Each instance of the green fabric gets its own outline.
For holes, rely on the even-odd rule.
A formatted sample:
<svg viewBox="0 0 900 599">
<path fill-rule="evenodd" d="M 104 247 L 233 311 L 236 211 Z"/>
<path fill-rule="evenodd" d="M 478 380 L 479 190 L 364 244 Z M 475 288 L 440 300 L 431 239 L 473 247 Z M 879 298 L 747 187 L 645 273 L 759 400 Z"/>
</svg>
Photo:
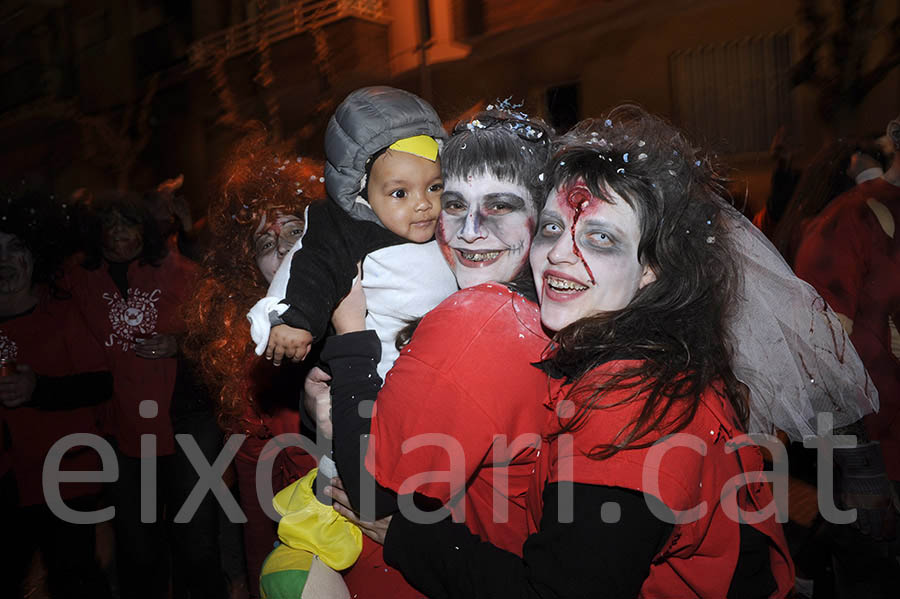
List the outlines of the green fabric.
<svg viewBox="0 0 900 599">
<path fill-rule="evenodd" d="M 262 599 L 299 599 L 306 584 L 313 557 L 309 552 L 293 549 L 284 544 L 279 544 L 267 557 L 263 564 L 260 579 L 260 592 Z"/>
</svg>

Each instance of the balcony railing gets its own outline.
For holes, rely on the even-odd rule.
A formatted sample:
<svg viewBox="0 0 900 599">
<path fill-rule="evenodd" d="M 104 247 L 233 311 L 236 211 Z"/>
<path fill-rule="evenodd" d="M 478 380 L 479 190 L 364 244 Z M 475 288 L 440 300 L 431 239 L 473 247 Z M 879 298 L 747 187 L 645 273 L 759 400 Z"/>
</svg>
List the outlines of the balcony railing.
<svg viewBox="0 0 900 599">
<path fill-rule="evenodd" d="M 226 58 L 236 56 L 250 51 L 257 47 L 261 39 L 266 39 L 268 43 L 274 43 L 323 26 L 347 17 L 354 17 L 379 22 L 386 22 L 383 0 L 301 0 L 268 12 L 240 24 L 210 35 L 191 44 L 188 51 L 191 69 L 201 68 L 214 62 L 224 54 Z"/>
</svg>

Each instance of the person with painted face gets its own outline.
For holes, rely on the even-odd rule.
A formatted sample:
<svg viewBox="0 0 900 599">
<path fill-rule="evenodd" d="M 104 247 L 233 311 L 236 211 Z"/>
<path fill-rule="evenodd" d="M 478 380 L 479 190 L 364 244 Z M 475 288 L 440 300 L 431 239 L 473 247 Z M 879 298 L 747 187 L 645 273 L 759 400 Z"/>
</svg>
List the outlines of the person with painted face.
<svg viewBox="0 0 900 599">
<path fill-rule="evenodd" d="M 114 397 L 104 423 L 116 446 L 119 476 L 111 491 L 115 506 L 116 560 L 123 597 L 162 597 L 169 591 L 169 547 L 172 551 L 176 585 L 184 584 L 193 596 L 218 597 L 224 594 L 224 581 L 219 563 L 218 532 L 219 504 L 208 495 L 187 522 L 172 524 L 174 542 L 169 544 L 167 519 L 173 519 L 200 478 L 181 444 L 175 445 L 175 433 L 184 434 L 211 464 L 223 443 L 206 392 L 181 354 L 181 339 L 186 328 L 180 309 L 189 298 L 196 279 L 197 266 L 176 252 L 169 252 L 153 218 L 137 193 L 105 192 L 90 200 L 91 228 L 83 262 L 67 269 L 65 282 L 93 334 L 103 346 L 114 377 Z M 145 459 L 156 460 L 157 484 L 151 489 L 141 482 Z M 148 504 L 145 494 L 155 495 L 155 510 L 148 516 L 142 513 L 142 505 Z"/>
<path fill-rule="evenodd" d="M 397 502 L 414 496 L 402 486 L 404 480 L 429 472 L 447 470 L 449 456 L 445 448 L 431 443 L 406 453 L 403 441 L 422 435 L 450 437 L 459 449 L 460 468 L 451 482 L 430 482 L 414 490 L 427 502 L 451 503 L 455 511 L 477 535 L 512 551 L 519 551 L 528 531 L 524 497 L 536 457 L 535 436 L 544 418 L 545 375 L 529 364 L 538 360 L 548 341 L 541 329 L 526 259 L 542 199 L 540 171 L 549 155 L 551 132 L 545 125 L 520 113 L 492 109 L 460 124 L 445 145 L 442 157 L 446 183 L 437 239 L 462 289 L 423 317 L 384 382 L 374 368 L 381 348 L 376 334 L 365 330 L 365 299 L 355 291 L 341 304 L 333 319 L 338 335 L 328 339 L 321 355 L 332 369 L 332 383 L 335 460 L 352 503 L 380 516 L 397 510 Z M 368 470 L 360 468 L 359 436 L 371 433 L 376 440 L 366 459 Z M 371 471 L 379 484 L 372 507 L 364 493 L 360 473 L 371 483 Z M 358 402 L 378 398 L 371 422 L 359 416 Z M 494 478 L 498 464 L 508 466 L 508 481 Z M 388 596 L 390 588 L 372 575 L 369 582 Z M 335 498 L 346 503 L 347 499 L 334 487 Z M 515 278 L 520 286 L 508 284 Z"/>
<path fill-rule="evenodd" d="M 490 109 L 457 126 L 443 154 L 444 192 L 442 196 L 442 211 L 436 237 L 461 289 L 489 281 L 504 282 L 513 280 L 527 263 L 529 249 L 536 222 L 538 203 L 532 199 L 539 195 L 538 187 L 541 183 L 537 177 L 546 156 L 547 130 L 541 123 L 531 121 L 522 113 L 512 114 Z"/>
<path fill-rule="evenodd" d="M 250 323 L 242 317 L 264 292 L 285 257 L 305 230 L 304 215 L 309 204 L 326 201 L 321 162 L 297 155 L 290 146 L 268 142 L 265 130 L 255 125 L 232 147 L 218 177 L 218 191 L 211 200 L 207 220 L 211 239 L 210 248 L 201 264 L 202 275 L 184 314 L 191 324 L 185 342 L 185 351 L 196 362 L 217 403 L 219 422 L 227 434 L 246 435 L 234 459 L 240 508 L 247 519 L 242 528 L 248 594 L 252 599 L 261 596 L 260 577 L 265 562 L 271 567 L 278 559 L 266 560 L 279 540 L 278 525 L 265 511 L 257 490 L 257 476 L 271 459 L 270 493 L 278 493 L 317 467 L 315 457 L 302 448 L 268 443 L 281 434 L 303 434 L 311 439 L 315 432 L 303 426 L 299 410 L 302 392 L 298 384 L 309 369 L 309 364 L 286 364 L 276 369 L 271 362 L 254 359 L 253 347 L 249 342 Z M 309 588 L 340 588 L 342 578 L 318 559 L 305 582 Z M 293 589 L 299 597 L 306 587 L 300 584 Z"/>
<path fill-rule="evenodd" d="M 278 365 L 284 357 L 298 362 L 305 357 L 313 340 L 323 338 L 333 310 L 350 289 L 361 261 L 362 283 L 368 294 L 370 328 L 378 331 L 384 348 L 379 373 L 385 374 L 398 353 L 393 344 L 397 333 L 408 321 L 422 316 L 456 289 L 455 281 L 445 265 L 434 239 L 443 188 L 438 143 L 447 136 L 434 109 L 422 99 L 406 91 L 383 86 L 358 89 L 347 96 L 330 119 L 325 133 L 325 184 L 331 201 L 311 207 L 306 217 L 307 229 L 270 285 L 268 295 L 250 310 L 251 332 L 258 353 Z"/>
<path fill-rule="evenodd" d="M 91 336 L 78 309 L 58 283 L 59 268 L 67 248 L 65 241 L 71 224 L 68 213 L 50 196 L 34 191 L 3 196 L 0 202 L 0 355 L 6 370 L 0 380 L 0 509 L 4 539 L 0 556 L 3 566 L 0 576 L 0 597 L 25 597 L 24 581 L 36 552 L 40 550 L 46 570 L 50 597 L 110 597 L 110 589 L 95 559 L 95 526 L 63 520 L 45 495 L 41 477 L 51 448 L 58 441 L 72 434 L 98 434 L 98 413 L 112 396 L 113 380 L 107 366 L 102 347 Z M 99 482 L 61 483 L 51 475 L 49 480 L 66 506 L 79 512 L 96 509 L 101 488 Z M 60 462 L 47 461 L 49 469 L 95 471 L 101 469 L 99 455 L 92 448 L 75 446 L 65 453 Z"/>
<path fill-rule="evenodd" d="M 375 523 L 360 523 L 368 534 L 384 543 L 384 560 L 430 597 L 688 597 L 786 597 L 793 586 L 793 567 L 772 504 L 772 491 L 753 473 L 764 468 L 759 448 L 741 440 L 744 431 L 772 433 L 776 426 L 798 437 L 829 405 L 836 418 L 851 410 L 850 422 L 878 404 L 869 379 L 834 315 L 808 285 L 798 280 L 764 237 L 722 198 L 709 160 L 664 121 L 630 105 L 613 110 L 606 119 L 585 121 L 561 138 L 545 177 L 550 192 L 529 254 L 544 328 L 555 335 L 539 366 L 545 373 L 540 447 L 527 495 L 529 536 L 518 551 L 511 551 L 446 518 L 428 525 L 408 508 Z M 494 332 L 498 344 L 515 331 Z M 453 470 L 446 459 L 440 471 Z"/>
</svg>

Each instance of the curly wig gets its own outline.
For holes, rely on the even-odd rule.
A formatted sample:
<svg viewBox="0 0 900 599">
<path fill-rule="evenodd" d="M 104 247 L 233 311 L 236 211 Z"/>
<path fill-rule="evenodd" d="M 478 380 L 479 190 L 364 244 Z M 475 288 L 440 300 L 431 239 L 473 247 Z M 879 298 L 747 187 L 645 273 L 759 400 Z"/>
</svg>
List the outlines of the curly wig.
<svg viewBox="0 0 900 599">
<path fill-rule="evenodd" d="M 616 438 L 598 444 L 591 455 L 601 460 L 624 449 L 650 446 L 662 434 L 678 432 L 692 420 L 703 392 L 721 381 L 740 419 L 747 421 L 746 397 L 730 369 L 731 346 L 726 331 L 726 321 L 739 279 L 722 219 L 728 203 L 721 197 L 724 187 L 709 158 L 693 148 L 676 128 L 635 106 L 626 105 L 613 109 L 605 119 L 585 120 L 557 140 L 556 151 L 547 173 L 548 191 L 582 181 L 596 197 L 611 201 L 607 188 L 615 192 L 633 208 L 640 222 L 639 261 L 653 270 L 657 279 L 641 288 L 626 307 L 582 319 L 556 332 L 553 349 L 541 365 L 555 377 L 576 381 L 568 395 L 576 407 L 575 413 L 560 418 L 561 431 L 577 429 L 593 410 L 608 409 L 629 401 L 643 401 L 640 416 L 621 430 Z M 579 381 L 599 365 L 618 360 L 636 360 L 637 365 L 611 375 L 601 383 Z M 613 389 L 629 389 L 628 399 L 612 405 L 606 392 Z"/>
<path fill-rule="evenodd" d="M 263 218 L 269 223 L 281 215 L 303 216 L 310 202 L 324 200 L 323 165 L 319 162 L 298 156 L 285 145 L 268 145 L 264 131 L 254 129 L 232 149 L 218 177 L 215 196 L 211 198 L 208 211 L 210 248 L 202 261 L 202 274 L 192 299 L 184 308 L 190 327 L 185 344 L 186 353 L 196 361 L 206 383 L 217 398 L 220 425 L 226 431 L 264 436 L 259 400 L 271 377 L 261 376 L 256 371 L 264 366 L 253 353 L 247 311 L 265 294 L 268 285 L 256 264 L 254 234 Z"/>
</svg>

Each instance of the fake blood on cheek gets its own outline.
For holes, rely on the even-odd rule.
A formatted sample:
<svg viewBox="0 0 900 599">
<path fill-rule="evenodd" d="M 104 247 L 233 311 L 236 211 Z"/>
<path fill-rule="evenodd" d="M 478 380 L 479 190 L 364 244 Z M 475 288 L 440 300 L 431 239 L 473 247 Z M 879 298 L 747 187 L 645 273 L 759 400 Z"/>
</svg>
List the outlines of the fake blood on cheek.
<svg viewBox="0 0 900 599">
<path fill-rule="evenodd" d="M 585 211 L 587 209 L 601 200 L 593 196 L 589 189 L 582 184 L 578 183 L 559 192 L 565 197 L 565 206 L 571 209 L 572 224 L 570 228 L 573 252 L 581 261 L 585 268 L 589 276 L 591 284 L 596 284 L 592 271 L 583 256 L 577 245 L 575 238 L 576 227 L 579 219 Z"/>
</svg>

